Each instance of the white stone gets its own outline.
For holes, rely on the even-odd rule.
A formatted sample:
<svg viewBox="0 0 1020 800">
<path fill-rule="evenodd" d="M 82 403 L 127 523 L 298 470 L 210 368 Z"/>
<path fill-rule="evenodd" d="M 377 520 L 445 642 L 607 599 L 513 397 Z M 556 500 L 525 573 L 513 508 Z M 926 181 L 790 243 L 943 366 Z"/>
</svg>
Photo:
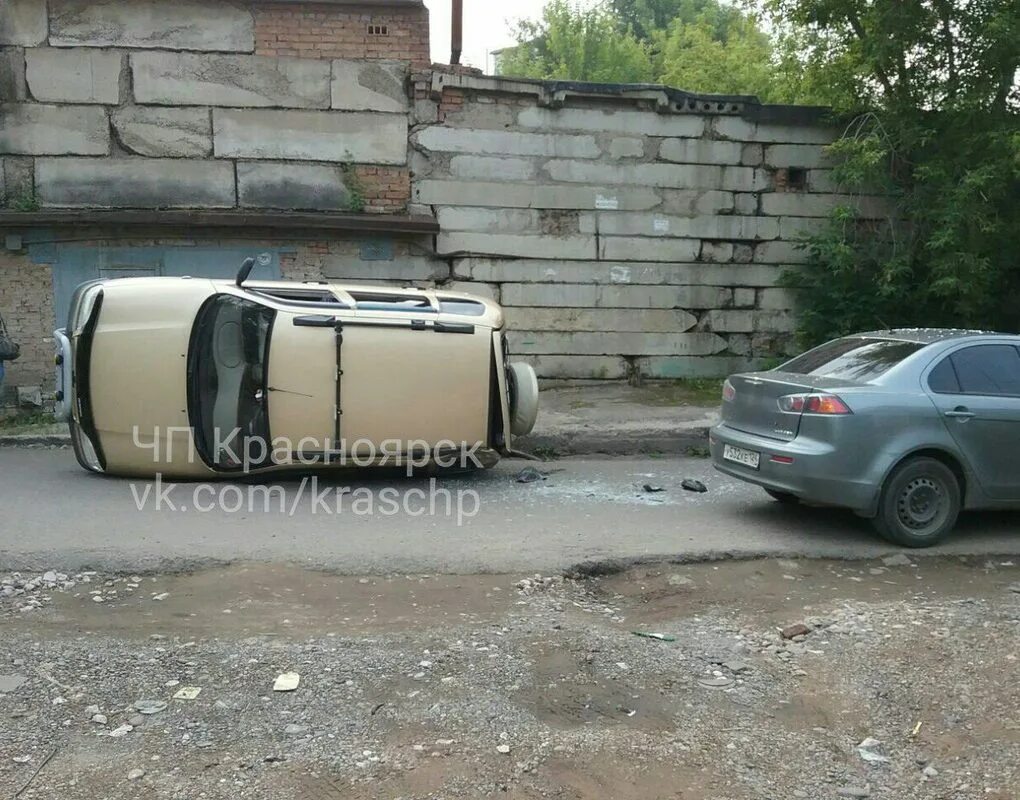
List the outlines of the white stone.
<svg viewBox="0 0 1020 800">
<path fill-rule="evenodd" d="M 766 182 L 764 174 L 752 168 L 735 166 L 722 167 L 709 165 L 639 164 L 620 165 L 600 162 L 569 160 L 550 160 L 544 167 L 552 180 L 596 184 L 643 185 L 657 187 L 694 188 L 739 191 L 757 191 L 765 188 Z"/>
<path fill-rule="evenodd" d="M 341 110 L 362 110 L 386 112 L 407 113 L 410 103 L 406 86 L 408 68 L 404 62 L 384 61 L 358 62 L 354 61 L 334 60 L 332 64 L 331 91 L 331 108 Z"/>
<path fill-rule="evenodd" d="M 340 166 L 257 162 L 239 162 L 237 166 L 238 201 L 241 206 L 293 210 L 340 211 L 350 209 L 351 199 Z"/>
<path fill-rule="evenodd" d="M 543 130 L 571 130 L 618 133 L 645 136 L 674 137 L 701 137 L 705 129 L 704 117 L 687 115 L 657 114 L 636 109 L 608 110 L 572 108 L 550 109 L 532 107 L 522 110 L 518 115 L 518 123 L 521 127 Z"/>
<path fill-rule="evenodd" d="M 640 237 L 620 237 L 602 236 L 600 240 L 600 249 L 599 256 L 601 260 L 690 262 L 697 260 L 700 250 L 700 241 L 693 239 L 660 239 Z"/>
<path fill-rule="evenodd" d="M 445 152 L 487 154 L 513 156 L 536 156 L 570 158 L 596 158 L 602 155 L 594 137 L 590 135 L 541 134 L 506 131 L 467 129 L 433 126 L 417 133 L 413 138 L 418 145 L 429 150 Z"/>
<path fill-rule="evenodd" d="M 439 255 L 449 255 L 465 253 L 500 256 L 578 259 L 595 259 L 597 255 L 597 241 L 595 236 L 557 236 L 494 234 L 463 232 L 442 232 L 437 238 L 436 250 Z"/>
<path fill-rule="evenodd" d="M 610 156 L 615 159 L 630 158 L 642 158 L 645 154 L 645 149 L 644 140 L 639 138 L 624 137 L 613 139 L 610 144 L 609 151 Z"/>
<path fill-rule="evenodd" d="M 508 306 L 504 308 L 508 327 L 512 330 L 555 331 L 678 332 L 688 331 L 696 325 L 698 320 L 693 314 L 681 309 L 601 309 L 566 307 L 524 307 Z"/>
<path fill-rule="evenodd" d="M 254 48 L 254 20 L 250 7 L 228 0 L 129 0 L 49 0 L 50 45 L 73 46 L 149 48 L 204 51 L 251 52 Z"/>
<path fill-rule="evenodd" d="M 500 208 L 596 209 L 601 200 L 610 200 L 621 210 L 645 210 L 660 205 L 661 199 L 653 190 L 639 187 L 589 187 L 542 184 L 425 180 L 412 183 L 412 194 L 415 202 L 430 205 L 490 206 Z"/>
<path fill-rule="evenodd" d="M 530 283 L 522 284 L 506 283 L 501 286 L 501 302 L 505 306 L 595 308 L 660 309 L 685 309 L 718 308 L 729 305 L 732 300 L 732 292 L 729 288 L 714 286 L 668 286 L 646 285 L 622 286 L 586 284 L 546 284 Z"/>
<path fill-rule="evenodd" d="M 384 164 L 405 164 L 407 156 L 407 115 L 353 112 L 214 109 L 214 152 L 218 158 L 286 159 Z"/>
<path fill-rule="evenodd" d="M 212 153 L 212 133 L 210 112 L 205 109 L 126 106 L 113 111 L 111 118 L 118 140 L 127 150 L 139 155 L 154 157 L 205 157 Z"/>
<path fill-rule="evenodd" d="M 741 165 L 743 145 L 739 143 L 719 140 L 695 139 L 668 139 L 663 142 L 660 148 L 658 158 L 662 160 L 681 163 L 719 165 Z"/>
<path fill-rule="evenodd" d="M 236 205 L 233 164 L 203 160 L 130 158 L 122 159 L 40 158 L 36 164 L 36 181 L 37 195 L 42 205 L 52 207 L 91 208 L 227 208 Z"/>
<path fill-rule="evenodd" d="M 481 258 L 459 258 L 454 260 L 454 275 L 465 280 L 523 283 L 558 283 L 628 285 L 696 285 L 769 287 L 775 285 L 782 271 L 781 267 L 748 264 L 734 265 L 667 263 L 637 263 L 596 261 L 578 262 L 531 259 L 525 260 L 508 260 Z"/>
<path fill-rule="evenodd" d="M 484 298 L 499 302 L 500 297 L 499 292 L 499 287 L 497 284 L 466 281 L 450 281 L 439 287 L 439 292 L 451 292 L 462 293 Z"/>
<path fill-rule="evenodd" d="M 94 106 L 59 106 L 23 103 L 0 106 L 0 152 L 8 154 L 43 155 L 107 155 L 110 147 L 109 126 L 104 109 Z"/>
<path fill-rule="evenodd" d="M 726 340 L 716 334 L 704 332 L 681 333 L 609 332 L 536 332 L 511 330 L 507 333 L 512 353 L 529 354 L 627 355 L 633 356 L 648 355 L 712 355 L 726 350 Z"/>
<path fill-rule="evenodd" d="M 0 45 L 34 47 L 44 43 L 48 34 L 47 5 L 43 0 L 3 0 L 0 4 Z"/>
<path fill-rule="evenodd" d="M 459 178 L 473 178 L 502 181 L 525 181 L 534 178 L 537 170 L 537 165 L 532 161 L 520 158 L 508 158 L 466 155 L 456 155 L 451 158 L 450 165 L 450 175 Z"/>
<path fill-rule="evenodd" d="M 146 104 L 173 105 L 204 105 L 226 107 L 276 107 L 310 109 L 327 109 L 330 104 L 330 67 L 328 62 L 311 59 L 196 53 L 145 52 L 131 55 L 130 59 L 136 102 Z"/>
<path fill-rule="evenodd" d="M 119 85 L 122 59 L 120 53 L 86 49 L 29 48 L 25 51 L 27 84 L 35 100 L 41 102 L 117 104 L 119 100 Z"/>
</svg>

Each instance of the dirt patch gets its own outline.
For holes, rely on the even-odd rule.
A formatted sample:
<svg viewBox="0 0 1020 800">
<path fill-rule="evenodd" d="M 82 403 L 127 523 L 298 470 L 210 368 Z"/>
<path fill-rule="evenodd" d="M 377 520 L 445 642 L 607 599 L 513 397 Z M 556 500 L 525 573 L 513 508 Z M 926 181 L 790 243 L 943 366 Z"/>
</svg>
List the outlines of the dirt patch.
<svg viewBox="0 0 1020 800">
<path fill-rule="evenodd" d="M 85 576 L 61 592 L 61 579 L 42 582 L 50 598 L 20 612 L 11 597 L 0 601 L 0 795 L 27 798 L 203 798 L 214 800 L 495 798 L 761 800 L 765 798 L 1014 798 L 1020 781 L 1020 684 L 1016 682 L 1020 645 L 1020 570 L 1009 560 L 925 559 L 905 564 L 780 560 L 651 566 L 579 581 L 508 576 L 337 576 L 285 567 L 243 566 L 179 576 Z M 302 678 L 293 692 L 273 692 L 275 677 L 291 670 Z M 139 715 L 138 701 L 156 701 L 156 714 Z M 202 689 L 194 700 L 177 696 L 184 686 Z"/>
</svg>

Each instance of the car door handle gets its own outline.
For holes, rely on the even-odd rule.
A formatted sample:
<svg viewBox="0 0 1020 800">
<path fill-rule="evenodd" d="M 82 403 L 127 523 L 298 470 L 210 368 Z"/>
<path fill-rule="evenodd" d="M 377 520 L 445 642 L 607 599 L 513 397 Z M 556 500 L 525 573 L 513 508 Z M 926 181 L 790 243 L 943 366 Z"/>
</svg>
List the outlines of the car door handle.
<svg viewBox="0 0 1020 800">
<path fill-rule="evenodd" d="M 958 407 L 952 410 L 944 412 L 944 416 L 951 418 L 956 418 L 966 420 L 974 417 L 975 413 L 964 407 Z"/>
</svg>

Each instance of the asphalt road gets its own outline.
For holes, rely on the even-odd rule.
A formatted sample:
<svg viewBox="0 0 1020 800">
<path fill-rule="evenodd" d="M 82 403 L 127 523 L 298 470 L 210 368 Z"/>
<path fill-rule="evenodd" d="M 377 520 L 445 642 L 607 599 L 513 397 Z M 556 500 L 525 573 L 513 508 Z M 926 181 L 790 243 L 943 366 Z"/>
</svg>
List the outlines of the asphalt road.
<svg viewBox="0 0 1020 800">
<path fill-rule="evenodd" d="M 91 475 L 80 470 L 69 450 L 0 449 L 0 569 L 119 570 L 172 569 L 243 560 L 285 562 L 352 573 L 413 572 L 554 572 L 583 562 L 608 560 L 695 559 L 728 556 L 872 557 L 895 551 L 873 535 L 868 523 L 840 510 L 781 506 L 756 489 L 714 472 L 708 461 L 697 459 L 636 459 L 568 460 L 536 466 L 552 473 L 542 482 L 523 484 L 514 478 L 525 462 L 505 462 L 490 473 L 438 480 L 434 489 L 450 491 L 435 496 L 435 513 L 430 513 L 430 481 L 376 473 L 340 473 L 274 483 L 266 511 L 266 487 L 258 484 L 180 484 L 157 503 L 157 488 L 148 484 Z M 1020 514 L 965 514 L 955 535 L 946 545 L 916 554 L 1020 554 Z M 710 489 L 705 495 L 682 491 L 679 483 L 687 477 L 703 480 Z M 644 483 L 664 488 L 662 493 L 646 493 Z"/>
</svg>

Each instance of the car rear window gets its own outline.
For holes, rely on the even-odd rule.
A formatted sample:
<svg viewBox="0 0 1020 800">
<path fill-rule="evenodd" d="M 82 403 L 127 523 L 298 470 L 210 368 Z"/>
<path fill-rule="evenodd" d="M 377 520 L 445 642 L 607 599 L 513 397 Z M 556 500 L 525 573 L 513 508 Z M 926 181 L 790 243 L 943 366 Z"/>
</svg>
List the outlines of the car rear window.
<svg viewBox="0 0 1020 800">
<path fill-rule="evenodd" d="M 784 372 L 865 382 L 878 377 L 906 358 L 924 347 L 921 343 L 887 339 L 861 338 L 846 338 L 830 342 L 813 349 L 780 367 Z"/>
</svg>

